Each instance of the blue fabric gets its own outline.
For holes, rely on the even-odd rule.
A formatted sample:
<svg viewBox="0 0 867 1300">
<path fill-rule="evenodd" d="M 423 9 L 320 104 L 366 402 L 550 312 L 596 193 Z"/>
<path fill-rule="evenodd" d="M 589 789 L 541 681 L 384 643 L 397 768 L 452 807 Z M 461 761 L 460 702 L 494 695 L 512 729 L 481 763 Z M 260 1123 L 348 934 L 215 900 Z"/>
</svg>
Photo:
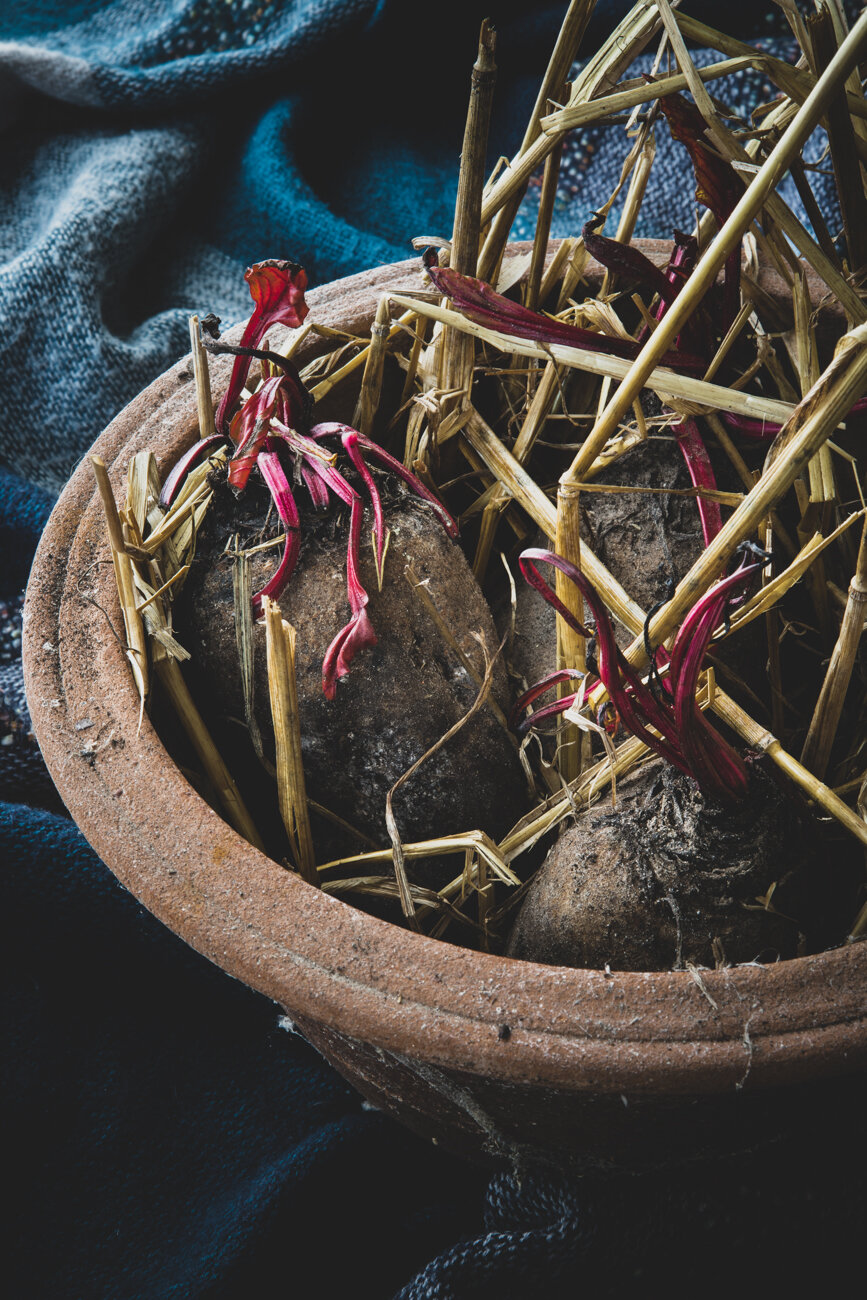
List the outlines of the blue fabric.
<svg viewBox="0 0 867 1300">
<path fill-rule="evenodd" d="M 314 284 L 408 254 L 411 235 L 449 231 L 468 75 L 480 19 L 490 9 L 501 31 L 492 159 L 518 139 L 565 4 L 440 0 L 435 7 L 389 0 L 47 0 L 0 4 L 0 435 L 0 856 L 4 869 L 4 1118 L 11 1137 L 8 1292 L 41 1300 L 240 1300 L 274 1290 L 297 1297 L 446 1298 L 648 1294 L 662 1288 L 828 1285 L 856 1263 L 865 1191 L 856 1178 L 861 1136 L 847 1115 L 805 1115 L 800 1139 L 767 1154 L 652 1178 L 566 1180 L 538 1174 L 489 1176 L 410 1136 L 360 1100 L 279 1018 L 277 1009 L 189 951 L 124 892 L 63 814 L 30 735 L 20 673 L 20 589 L 54 495 L 97 433 L 139 389 L 187 350 L 187 313 L 214 311 L 229 322 L 249 310 L 240 271 L 259 257 L 289 256 L 306 264 Z M 553 233 L 572 233 L 610 190 L 622 150 L 593 130 L 568 149 Z M 692 219 L 692 192 L 682 160 L 661 134 L 663 201 L 648 208 L 643 234 L 663 236 Z M 724 24 L 737 34 L 781 38 L 779 11 L 735 0 Z M 621 0 L 601 0 L 588 45 L 628 7 Z M 529 226 L 538 190 L 531 190 L 520 219 Z M 696 16 L 714 16 L 712 0 L 690 4 Z"/>
<path fill-rule="evenodd" d="M 227 323 L 247 313 L 249 300 L 240 271 L 263 256 L 289 256 L 305 265 L 313 284 L 409 255 L 412 236 L 450 230 L 467 82 L 483 5 L 443 0 L 430 15 L 397 0 L 182 0 L 154 5 L 147 0 L 86 1 L 68 8 L 5 4 L 0 21 L 0 129 L 0 335 L 8 375 L 0 417 L 0 462 L 56 492 L 93 439 L 125 402 L 187 349 L 187 315 L 214 311 Z M 528 7 L 519 0 L 499 0 L 498 80 L 491 158 L 519 140 L 562 13 L 560 2 Z M 582 134 L 568 156 L 553 233 L 571 233 L 607 197 L 620 170 L 621 135 L 597 130 Z M 683 156 L 660 129 L 659 202 L 639 233 L 669 236 L 674 224 L 690 225 L 694 207 L 690 188 L 682 185 Z M 620 0 L 601 0 L 587 40 L 588 48 L 627 6 Z M 519 229 L 529 231 L 535 199 L 531 191 Z M 711 0 L 700 0 L 693 12 L 713 13 Z M 34 438 L 35 412 L 44 433 Z"/>
<path fill-rule="evenodd" d="M 371 0 L 261 0 L 180 0 L 155 6 L 143 0 L 59 9 L 52 28 L 47 7 L 6 6 L 2 22 L 0 123 L 5 125 L 0 179 L 0 315 L 5 364 L 15 375 L 0 412 L 0 458 L 56 492 L 95 436 L 130 397 L 186 350 L 188 313 L 214 311 L 228 323 L 249 311 L 242 267 L 267 256 L 289 256 L 305 265 L 313 284 L 409 254 L 412 234 L 449 228 L 465 92 L 449 97 L 444 115 L 421 108 L 411 120 L 394 111 L 404 93 L 434 98 L 442 88 L 441 69 L 458 68 L 465 85 L 474 53 L 481 5 L 445 0 L 432 27 L 420 27 L 414 7 Z M 538 66 L 542 67 L 558 14 L 554 6 L 530 23 Z M 37 409 L 52 431 L 35 448 L 31 425 Z M 522 8 L 515 0 L 500 5 L 504 21 Z M 527 104 L 503 98 L 514 120 Z M 51 356 L 56 368 L 47 374 L 43 359 Z M 441 55 L 446 32 L 451 62 Z"/>
<path fill-rule="evenodd" d="M 16 1157 L 6 1171 L 16 1202 L 15 1231 L 9 1238 L 4 1276 L 14 1296 L 139 1298 L 255 1295 L 268 1278 L 282 1278 L 295 1295 L 390 1294 L 419 1265 L 474 1223 L 483 1188 L 483 1175 L 471 1173 L 370 1110 L 303 1040 L 281 1027 L 277 1009 L 191 952 L 124 892 L 65 818 L 1 804 L 0 831 L 6 880 L 4 955 L 18 987 L 5 1008 L 6 1133 L 16 1140 Z M 353 1278 L 376 1278 L 375 1290 L 354 1289 Z"/>
</svg>

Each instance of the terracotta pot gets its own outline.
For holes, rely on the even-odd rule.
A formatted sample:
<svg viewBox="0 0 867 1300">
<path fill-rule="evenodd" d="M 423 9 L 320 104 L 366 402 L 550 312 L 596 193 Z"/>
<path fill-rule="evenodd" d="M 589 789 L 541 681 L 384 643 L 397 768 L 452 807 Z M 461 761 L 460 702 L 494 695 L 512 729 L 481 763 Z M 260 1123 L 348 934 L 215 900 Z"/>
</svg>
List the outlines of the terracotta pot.
<svg viewBox="0 0 867 1300">
<path fill-rule="evenodd" d="M 520 1162 L 539 1160 L 564 1166 L 633 1168 L 744 1147 L 796 1123 L 805 1106 L 840 1105 L 858 1093 L 867 1064 L 867 943 L 770 966 L 704 972 L 700 982 L 687 973 L 618 973 L 556 968 L 491 956 L 411 934 L 324 895 L 249 846 L 202 801 L 175 766 L 146 717 L 139 733 L 138 701 L 122 651 L 105 621 L 120 622 L 106 535 L 89 465 L 84 462 L 69 482 L 42 538 L 28 587 L 24 651 L 28 699 L 42 752 L 63 799 L 88 840 L 124 885 L 186 942 L 225 970 L 279 1003 L 306 1036 L 368 1099 L 417 1131 L 464 1153 Z M 157 380 L 112 422 L 97 443 L 120 497 L 128 460 L 138 449 L 153 449 L 164 472 L 196 436 L 195 395 L 188 358 Z M 339 281 L 309 295 L 316 319 L 357 332 L 369 322 L 380 290 L 418 284 L 417 260 Z M 227 382 L 228 361 L 213 366 L 216 392 Z"/>
</svg>

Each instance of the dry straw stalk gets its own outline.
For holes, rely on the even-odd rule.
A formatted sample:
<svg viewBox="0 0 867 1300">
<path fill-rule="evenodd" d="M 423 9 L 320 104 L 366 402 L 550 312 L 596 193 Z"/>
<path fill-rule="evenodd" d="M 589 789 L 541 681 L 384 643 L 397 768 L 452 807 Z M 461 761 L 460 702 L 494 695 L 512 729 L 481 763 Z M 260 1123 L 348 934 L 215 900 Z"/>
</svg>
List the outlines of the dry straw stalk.
<svg viewBox="0 0 867 1300">
<path fill-rule="evenodd" d="M 193 314 L 189 319 L 190 336 L 200 435 L 203 439 L 215 434 L 214 413 L 211 392 L 208 355 L 202 343 L 199 317 Z"/>
<path fill-rule="evenodd" d="M 265 618 L 269 691 L 275 739 L 279 807 L 297 870 L 308 883 L 318 885 L 301 750 L 301 737 L 295 669 L 295 628 L 283 619 L 276 603 L 265 598 L 263 608 Z"/>
<path fill-rule="evenodd" d="M 688 88 L 688 79 L 682 72 L 594 99 L 590 102 L 557 111 L 541 120 L 544 133 L 561 139 L 562 133 L 637 106 L 653 102 L 665 96 Z M 762 56 L 754 53 L 749 57 L 738 57 L 722 61 L 697 70 L 703 84 L 727 76 L 749 67 L 764 70 L 767 60 Z"/>
<path fill-rule="evenodd" d="M 560 487 L 558 497 L 555 548 L 556 552 L 580 569 L 581 565 L 580 493 L 576 487 Z M 557 613 L 556 618 L 557 652 L 557 669 L 574 669 L 583 673 L 586 669 L 586 641 Z M 582 766 L 582 734 L 574 724 L 567 724 L 562 730 L 559 739 L 558 767 L 566 782 L 576 778 Z M 580 624 L 584 622 L 583 600 L 577 586 L 556 570 L 556 595 Z M 570 684 L 562 683 L 558 693 L 562 699 L 570 690 Z"/>
<path fill-rule="evenodd" d="M 541 121 L 553 96 L 564 86 L 571 66 L 577 56 L 582 39 L 595 5 L 595 0 L 571 0 L 562 24 L 517 156 L 525 154 L 538 139 L 541 132 Z M 478 274 L 481 278 L 493 282 L 507 243 L 511 227 L 529 178 L 529 173 L 524 182 L 519 184 L 500 208 L 490 225 L 490 229 L 478 260 Z M 490 213 L 483 218 L 486 225 L 490 219 Z"/>
<path fill-rule="evenodd" d="M 664 353 L 670 348 L 689 317 L 710 288 L 729 254 L 737 247 L 774 187 L 801 150 L 808 137 L 825 111 L 838 86 L 842 84 L 867 47 L 867 15 L 866 11 L 855 25 L 785 132 L 700 260 L 683 289 L 657 326 L 602 414 L 564 477 L 565 482 L 578 481 L 604 445 L 617 431 L 620 420 L 639 395 Z"/>
<path fill-rule="evenodd" d="M 867 609 L 867 524 L 864 524 L 856 569 L 849 588 L 847 601 L 839 633 L 816 705 L 801 756 L 802 764 L 820 778 L 824 777 L 857 657 Z"/>
<path fill-rule="evenodd" d="M 784 749 L 779 740 L 770 732 L 758 724 L 725 693 L 717 691 L 711 704 L 713 711 L 739 734 L 750 747 L 764 753 L 812 799 L 833 816 L 864 844 L 867 845 L 867 823 L 854 812 L 826 785 Z"/>
<path fill-rule="evenodd" d="M 130 663 L 142 705 L 148 693 L 148 661 L 144 628 L 136 597 L 133 569 L 114 495 L 105 464 L 99 456 L 91 456 L 91 463 L 105 515 L 126 639 L 125 653 Z"/>
<path fill-rule="evenodd" d="M 590 101 L 607 88 L 615 84 L 624 68 L 638 55 L 658 28 L 659 18 L 655 8 L 640 2 L 630 11 L 596 54 L 589 61 L 573 85 L 568 107 Z M 559 135 L 542 133 L 514 157 L 505 173 L 488 191 L 483 204 L 481 217 L 483 226 L 516 195 L 520 195 L 532 175 L 556 145 Z M 565 71 L 558 85 L 563 83 Z"/>
<path fill-rule="evenodd" d="M 555 361 L 569 367 L 605 377 L 623 379 L 630 373 L 631 363 L 620 358 L 585 349 L 557 344 L 542 344 L 512 336 L 474 323 L 458 312 L 425 300 L 412 298 L 401 294 L 391 294 L 390 299 L 394 306 L 412 306 L 420 315 L 464 331 L 510 355 Z M 684 376 L 663 366 L 654 366 L 648 374 L 644 385 L 664 399 L 680 400 L 717 411 L 725 411 L 780 423 L 785 422 L 792 413 L 793 404 L 748 393 Z"/>
<path fill-rule="evenodd" d="M 376 314 L 371 327 L 371 340 L 366 357 L 359 395 L 351 424 L 367 437 L 371 436 L 375 417 L 380 403 L 384 370 L 386 348 L 390 332 L 390 308 L 387 296 L 382 296 L 378 304 Z"/>
<path fill-rule="evenodd" d="M 493 95 L 496 78 L 496 32 L 486 18 L 481 25 L 477 58 L 472 70 L 470 95 L 461 156 L 450 257 L 450 266 L 461 274 L 475 275 L 479 252 L 482 196 L 485 180 L 486 155 Z M 472 382 L 474 347 L 472 339 L 462 332 L 449 329 L 444 331 L 441 344 L 441 388 L 450 393 L 469 392 Z"/>
</svg>

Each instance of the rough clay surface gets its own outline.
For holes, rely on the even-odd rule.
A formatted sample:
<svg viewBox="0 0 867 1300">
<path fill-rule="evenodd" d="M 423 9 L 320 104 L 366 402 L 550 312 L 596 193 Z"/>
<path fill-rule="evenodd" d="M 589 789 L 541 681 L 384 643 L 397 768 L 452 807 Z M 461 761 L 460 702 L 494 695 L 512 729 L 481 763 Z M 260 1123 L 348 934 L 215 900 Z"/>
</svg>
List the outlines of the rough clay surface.
<svg viewBox="0 0 867 1300">
<path fill-rule="evenodd" d="M 809 911 L 807 865 L 816 852 L 815 840 L 794 802 L 758 765 L 752 768 L 751 795 L 744 804 L 730 808 L 704 798 L 695 783 L 657 759 L 618 785 L 618 807 L 601 803 L 562 833 L 535 879 L 515 923 L 507 951 L 512 956 L 559 965 L 626 970 L 682 969 L 689 964 L 706 966 L 795 956 L 802 941 L 800 927 Z M 758 903 L 775 884 L 769 910 Z"/>
<path fill-rule="evenodd" d="M 384 846 L 389 844 L 385 823 L 386 795 L 395 781 L 467 712 L 479 688 L 449 649 L 403 572 L 410 562 L 481 677 L 485 660 L 474 634 L 481 633 L 491 654 L 498 644 L 490 612 L 460 549 L 448 537 L 434 514 L 388 476 L 378 476 L 387 523 L 391 530 L 382 592 L 378 592 L 370 540 L 372 521 L 368 511 L 362 529 L 361 579 L 371 597 L 368 608 L 379 644 L 357 655 L 331 702 L 322 691 L 322 662 L 328 645 L 349 617 L 345 570 L 348 511 L 331 510 L 319 517 L 301 502 L 303 543 L 297 569 L 279 603 L 297 632 L 296 664 L 303 754 L 308 795 Z M 401 837 L 406 841 L 477 829 L 499 838 L 525 809 L 529 795 L 514 749 L 490 710 L 484 706 L 456 736 L 426 762 L 395 796 L 394 809 Z M 267 511 L 267 494 L 253 483 L 238 503 L 221 488 L 206 522 L 178 618 L 179 634 L 190 650 L 204 690 L 200 692 L 223 716 L 245 717 L 235 635 L 232 560 L 222 553 L 230 535 L 238 531 L 242 545 L 256 545 Z M 267 752 L 272 750 L 264 627 L 255 627 L 255 710 Z M 314 828 L 319 862 L 368 848 L 320 818 Z M 262 587 L 281 552 L 276 548 L 251 557 L 253 588 Z M 497 663 L 493 690 L 502 708 L 508 709 L 505 669 Z M 432 883 L 431 871 L 421 871 L 425 883 Z"/>
</svg>

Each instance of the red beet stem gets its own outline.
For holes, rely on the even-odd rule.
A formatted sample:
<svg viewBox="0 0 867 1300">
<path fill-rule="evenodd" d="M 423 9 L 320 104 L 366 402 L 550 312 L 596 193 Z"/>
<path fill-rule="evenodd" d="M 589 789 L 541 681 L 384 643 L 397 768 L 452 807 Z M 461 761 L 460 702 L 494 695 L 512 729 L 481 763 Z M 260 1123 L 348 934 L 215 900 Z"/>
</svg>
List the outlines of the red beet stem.
<svg viewBox="0 0 867 1300">
<path fill-rule="evenodd" d="M 695 692 L 709 643 L 727 608 L 742 593 L 758 566 L 744 564 L 737 572 L 716 584 L 690 611 L 676 636 L 669 666 L 669 689 L 659 699 L 625 658 L 616 643 L 610 618 L 594 587 L 573 564 L 552 552 L 532 547 L 521 554 L 519 562 L 523 576 L 560 612 L 563 605 L 535 568 L 537 560 L 553 565 L 577 585 L 595 617 L 599 675 L 624 726 L 652 749 L 695 780 L 705 793 L 729 802 L 746 794 L 747 770 L 741 758 L 713 728 L 695 702 Z M 534 687 L 521 699 L 534 698 L 551 682 L 547 678 L 538 690 Z M 538 719 L 558 710 L 553 705 L 533 716 Z M 565 611 L 571 626 L 587 635 L 576 620 Z"/>
<path fill-rule="evenodd" d="M 642 345 L 632 340 L 625 340 L 567 324 L 526 308 L 499 294 L 483 281 L 459 274 L 450 268 L 440 268 L 430 265 L 427 270 L 437 290 L 447 297 L 471 320 L 479 324 L 513 336 L 543 343 L 558 343 L 630 360 L 638 356 Z M 666 352 L 660 359 L 661 364 L 677 370 L 702 371 L 705 365 L 700 357 L 675 350 Z"/>
<path fill-rule="evenodd" d="M 694 419 L 689 419 L 673 426 L 672 431 L 683 456 L 693 485 L 700 488 L 716 490 L 717 484 L 713 468 L 704 442 Z M 697 503 L 705 547 L 721 532 L 722 525 L 720 503 L 698 496 Z"/>
<path fill-rule="evenodd" d="M 162 508 L 168 510 L 173 503 L 182 484 L 191 470 L 197 465 L 213 450 L 218 446 L 225 446 L 228 440 L 222 435 L 216 434 L 201 440 L 180 457 L 168 475 L 160 493 L 159 503 Z"/>
<path fill-rule="evenodd" d="M 256 307 L 245 327 L 241 342 L 241 347 L 257 347 L 272 326 L 280 323 L 294 329 L 302 324 L 309 311 L 304 298 L 308 277 L 303 268 L 290 262 L 270 259 L 252 265 L 244 274 Z M 215 422 L 218 430 L 225 431 L 228 416 L 241 394 L 248 374 L 252 358 L 248 356 L 237 356 L 233 365 L 229 386 L 218 407 Z"/>
<path fill-rule="evenodd" d="M 290 485 L 277 453 L 273 451 L 262 451 L 257 458 L 257 467 L 268 487 L 281 520 L 286 528 L 286 540 L 280 565 L 264 587 L 252 597 L 254 618 L 260 617 L 264 598 L 279 599 L 291 576 L 296 564 L 300 547 L 299 516 Z"/>
</svg>

